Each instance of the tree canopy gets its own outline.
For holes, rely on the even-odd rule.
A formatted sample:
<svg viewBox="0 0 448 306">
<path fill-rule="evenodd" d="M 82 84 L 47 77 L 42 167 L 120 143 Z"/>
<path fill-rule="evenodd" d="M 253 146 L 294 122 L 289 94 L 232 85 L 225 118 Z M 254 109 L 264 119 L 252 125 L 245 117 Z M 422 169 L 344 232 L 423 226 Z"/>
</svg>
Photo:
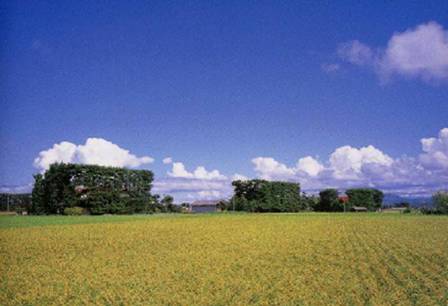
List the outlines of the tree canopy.
<svg viewBox="0 0 448 306">
<path fill-rule="evenodd" d="M 353 189 L 349 189 L 345 191 L 349 199 L 348 203 L 350 207 L 357 206 L 366 207 L 369 211 L 374 211 L 381 208 L 384 196 L 383 192 L 377 189 L 371 188 L 357 188 Z"/>
<path fill-rule="evenodd" d="M 320 191 L 319 195 L 320 199 L 316 207 L 315 208 L 316 211 L 323 211 L 330 212 L 343 211 L 343 207 L 341 203 L 339 202 L 338 197 L 338 191 L 335 189 L 327 189 Z"/>
<path fill-rule="evenodd" d="M 448 214 L 448 191 L 439 191 L 434 194 L 432 198 L 435 208 L 438 213 L 447 214 Z"/>
<path fill-rule="evenodd" d="M 73 164 L 55 163 L 43 174 L 34 175 L 35 182 L 32 194 L 32 213 L 54 214 L 63 213 L 65 208 L 77 206 L 82 207 L 94 214 L 143 212 L 151 203 L 153 199 L 150 194 L 153 178 L 153 172 L 146 170 L 132 170 L 121 168 Z"/>
<path fill-rule="evenodd" d="M 294 212 L 303 210 L 302 204 L 300 198 L 300 185 L 296 183 L 260 180 L 257 179 L 253 180 L 241 180 L 233 181 L 232 184 L 234 187 L 234 195 L 231 200 L 230 203 L 232 209 L 243 211 L 260 212 Z"/>
</svg>

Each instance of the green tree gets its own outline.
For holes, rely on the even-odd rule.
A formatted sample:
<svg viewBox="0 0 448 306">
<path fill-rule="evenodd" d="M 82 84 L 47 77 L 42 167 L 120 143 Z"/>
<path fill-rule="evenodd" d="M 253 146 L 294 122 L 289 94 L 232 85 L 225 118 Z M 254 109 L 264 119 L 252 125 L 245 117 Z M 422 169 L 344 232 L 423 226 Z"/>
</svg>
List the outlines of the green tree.
<svg viewBox="0 0 448 306">
<path fill-rule="evenodd" d="M 305 210 L 316 210 L 319 204 L 319 197 L 314 195 L 310 195 L 304 192 L 301 197 L 302 206 L 303 206 Z"/>
<path fill-rule="evenodd" d="M 225 200 L 222 200 L 218 202 L 217 206 L 220 211 L 224 211 L 232 209 L 230 202 Z"/>
<path fill-rule="evenodd" d="M 346 190 L 346 193 L 349 198 L 349 202 L 348 203 L 350 207 L 354 206 L 358 206 L 365 207 L 370 211 L 374 211 L 377 209 L 381 208 L 383 199 L 384 197 L 383 192 L 377 189 L 367 188 L 355 188 Z"/>
<path fill-rule="evenodd" d="M 41 174 L 35 175 L 35 182 L 32 194 L 33 202 L 32 210 L 34 213 L 59 214 L 63 213 L 65 208 L 78 206 L 89 209 L 93 213 L 97 214 L 106 213 L 124 213 L 143 212 L 150 206 L 151 200 L 150 190 L 152 186 L 153 174 L 151 171 L 143 170 L 131 170 L 122 168 L 95 166 L 97 165 L 84 165 L 57 163 L 51 165 L 47 171 L 42 175 Z"/>
<path fill-rule="evenodd" d="M 32 192 L 32 200 L 31 213 L 35 214 L 39 214 L 44 213 L 43 209 L 44 203 L 44 191 L 43 178 L 42 174 L 38 174 L 34 175 L 34 177 L 35 181 L 34 186 Z"/>
<path fill-rule="evenodd" d="M 432 200 L 436 210 L 437 210 L 438 213 L 448 214 L 448 191 L 439 191 L 434 194 L 433 195 Z"/>
<path fill-rule="evenodd" d="M 300 185 L 296 183 L 283 182 L 277 181 L 255 180 L 246 180 L 244 181 L 238 180 L 232 182 L 234 189 L 234 195 L 231 200 L 231 209 L 255 212 L 293 212 L 305 210 L 300 198 Z"/>
<path fill-rule="evenodd" d="M 316 208 L 317 211 L 324 211 L 328 212 L 343 211 L 343 207 L 341 203 L 339 202 L 338 197 L 338 191 L 335 189 L 327 189 L 320 191 L 319 196 L 320 199 L 318 204 Z"/>
<path fill-rule="evenodd" d="M 166 212 L 179 212 L 181 208 L 174 204 L 174 199 L 173 197 L 169 195 L 165 195 L 162 199 L 161 201 L 161 205 L 164 207 Z"/>
</svg>

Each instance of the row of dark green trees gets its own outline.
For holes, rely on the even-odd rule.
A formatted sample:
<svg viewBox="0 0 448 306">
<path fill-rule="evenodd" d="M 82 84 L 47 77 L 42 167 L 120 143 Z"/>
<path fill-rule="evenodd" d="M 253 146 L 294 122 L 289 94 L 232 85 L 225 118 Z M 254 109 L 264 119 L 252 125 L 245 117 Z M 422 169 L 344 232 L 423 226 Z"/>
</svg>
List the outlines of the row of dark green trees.
<svg viewBox="0 0 448 306">
<path fill-rule="evenodd" d="M 45 173 L 34 175 L 35 182 L 31 197 L 27 195 L 14 196 L 12 202 L 10 194 L 0 198 L 7 206 L 16 204 L 16 210 L 23 210 L 33 214 L 79 214 L 83 213 L 98 214 L 121 214 L 167 212 L 179 212 L 183 210 L 182 206 L 174 205 L 172 196 L 161 197 L 151 193 L 153 178 L 153 172 L 146 170 L 132 170 L 120 168 L 87 165 L 57 163 L 51 165 Z M 369 211 L 374 211 L 382 207 L 383 194 L 380 190 L 369 188 L 347 189 L 342 197 L 336 189 L 327 189 L 320 191 L 319 196 L 300 193 L 300 184 L 287 182 L 259 180 L 254 180 L 239 180 L 232 182 L 234 189 L 234 196 L 228 201 L 221 201 L 218 206 L 219 210 L 257 212 L 288 212 L 311 211 L 340 212 L 362 207 Z M 426 213 L 448 213 L 448 194 L 441 192 L 434 196 L 436 207 Z"/>
<path fill-rule="evenodd" d="M 240 180 L 232 182 L 234 192 L 234 196 L 222 206 L 228 210 L 258 212 L 287 212 L 310 211 L 317 211 L 334 212 L 349 211 L 356 207 L 361 207 L 365 208 L 369 211 L 374 211 L 381 208 L 384 195 L 380 190 L 363 188 L 353 189 L 347 189 L 345 197 L 339 197 L 339 192 L 335 189 L 326 189 L 320 192 L 318 196 L 308 195 L 300 193 L 300 185 L 296 183 L 259 180 L 249 180 L 243 181 Z"/>
</svg>

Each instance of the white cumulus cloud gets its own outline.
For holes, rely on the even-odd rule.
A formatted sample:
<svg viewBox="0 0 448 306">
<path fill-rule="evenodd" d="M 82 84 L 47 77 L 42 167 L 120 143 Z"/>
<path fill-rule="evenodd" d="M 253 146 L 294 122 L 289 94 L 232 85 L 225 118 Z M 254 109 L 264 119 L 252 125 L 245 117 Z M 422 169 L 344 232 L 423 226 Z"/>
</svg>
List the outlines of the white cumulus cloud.
<svg viewBox="0 0 448 306">
<path fill-rule="evenodd" d="M 304 179 L 307 177 L 305 176 L 313 177 L 317 176 L 320 172 L 324 170 L 324 166 L 318 161 L 309 155 L 298 160 L 296 166 L 290 167 L 278 161 L 271 157 L 258 157 L 251 160 L 254 165 L 254 169 L 258 174 L 261 178 L 269 180 L 287 180 L 296 179 L 300 177 Z"/>
<path fill-rule="evenodd" d="M 357 179 L 361 173 L 362 167 L 367 164 L 377 164 L 379 165 L 390 166 L 393 162 L 392 158 L 385 154 L 381 151 L 370 145 L 359 149 L 348 146 L 343 146 L 336 149 L 330 156 L 329 160 L 331 169 L 334 170 L 333 174 L 335 178 L 342 179 Z"/>
<path fill-rule="evenodd" d="M 199 199 L 214 199 L 218 198 L 223 199 L 231 198 L 233 188 L 232 188 L 230 180 L 216 179 L 201 179 L 191 178 L 169 177 L 167 178 L 156 179 L 154 183 L 153 192 L 155 193 L 168 194 L 172 195 L 177 203 L 186 202 Z"/>
<path fill-rule="evenodd" d="M 394 75 L 398 75 L 410 78 L 418 78 L 427 81 L 444 81 L 448 80 L 448 30 L 446 30 L 437 22 L 433 21 L 416 26 L 403 32 L 397 32 L 392 35 L 385 47 L 381 48 L 373 49 L 369 46 L 356 40 L 340 44 L 338 47 L 337 52 L 341 59 L 350 63 L 361 66 L 365 65 L 369 66 L 380 76 L 383 81 L 388 79 Z"/>
<path fill-rule="evenodd" d="M 414 77 L 419 77 L 428 80 L 434 79 L 439 80 L 448 78 L 448 31 L 444 30 L 442 26 L 435 22 L 418 25 L 415 29 L 409 29 L 401 33 L 395 33 L 389 41 L 386 49 L 380 63 L 380 68 L 382 73 L 391 74 L 397 74 Z"/>
<path fill-rule="evenodd" d="M 254 170 L 262 177 L 260 178 L 271 180 L 269 179 L 281 178 L 286 179 L 294 177 L 295 172 L 294 169 L 288 167 L 284 164 L 280 163 L 271 157 L 258 157 L 251 160 L 254 165 L 255 169 Z"/>
<path fill-rule="evenodd" d="M 64 141 L 58 144 L 54 144 L 52 148 L 40 152 L 38 157 L 35 158 L 34 162 L 34 166 L 39 169 L 44 170 L 48 169 L 51 164 L 57 162 L 62 162 L 67 163 L 72 162 L 75 160 L 77 149 L 77 145 L 69 142 Z"/>
<path fill-rule="evenodd" d="M 170 177 L 185 178 L 203 179 L 207 180 L 220 179 L 227 179 L 227 177 L 223 175 L 217 170 L 208 171 L 202 166 L 198 166 L 192 173 L 187 170 L 182 162 L 173 162 L 172 165 L 172 169 L 168 174 Z"/>
<path fill-rule="evenodd" d="M 192 178 L 193 176 L 193 174 L 187 171 L 183 163 L 179 162 L 176 162 L 172 163 L 172 168 L 171 172 L 168 172 L 168 175 L 172 177 L 185 178 Z"/>
<path fill-rule="evenodd" d="M 307 157 L 300 158 L 297 163 L 297 170 L 302 171 L 309 175 L 313 177 L 317 176 L 320 172 L 324 170 L 324 166 L 311 156 L 307 156 Z"/>
<path fill-rule="evenodd" d="M 137 167 L 146 164 L 151 163 L 155 160 L 148 156 L 138 157 L 126 150 L 111 142 L 101 138 L 88 138 L 85 144 L 81 145 L 77 145 L 66 141 L 56 144 L 52 148 L 40 152 L 38 157 L 34 161 L 34 166 L 42 170 L 43 171 L 49 168 L 50 164 L 57 162 L 87 164 L 92 164 L 105 166 L 124 167 Z"/>
<path fill-rule="evenodd" d="M 426 167 L 430 169 L 439 169 L 448 171 L 448 128 L 443 128 L 445 129 L 440 130 L 439 134 L 437 138 L 432 137 L 430 138 L 425 138 L 421 139 L 422 148 L 423 152 L 420 156 L 420 160 L 422 164 Z"/>
</svg>

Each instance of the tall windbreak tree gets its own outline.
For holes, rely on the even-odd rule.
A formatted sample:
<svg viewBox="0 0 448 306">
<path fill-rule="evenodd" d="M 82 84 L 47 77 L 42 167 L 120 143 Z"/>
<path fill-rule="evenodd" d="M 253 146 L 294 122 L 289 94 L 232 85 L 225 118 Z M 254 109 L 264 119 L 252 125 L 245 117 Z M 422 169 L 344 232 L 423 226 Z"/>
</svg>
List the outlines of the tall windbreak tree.
<svg viewBox="0 0 448 306">
<path fill-rule="evenodd" d="M 343 208 L 343 204 L 340 203 L 338 199 L 338 191 L 335 189 L 326 189 L 319 192 L 319 201 L 315 208 L 316 211 L 334 212 L 339 211 L 343 211 L 344 207 Z"/>
<path fill-rule="evenodd" d="M 231 200 L 229 209 L 257 212 L 296 212 L 306 209 L 300 199 L 300 185 L 296 183 L 260 180 L 238 180 L 232 182 L 234 189 L 234 195 Z"/>
<path fill-rule="evenodd" d="M 59 214 L 63 212 L 65 208 L 77 206 L 82 207 L 94 214 L 111 213 L 122 213 L 145 212 L 152 206 L 152 198 L 150 193 L 153 179 L 153 172 L 146 170 L 132 170 L 121 168 L 86 165 L 55 163 L 43 174 L 35 175 L 35 183 L 32 194 L 33 200 L 32 213 Z"/>
<path fill-rule="evenodd" d="M 433 195 L 432 200 L 437 213 L 448 214 L 448 191 L 438 191 Z"/>
<path fill-rule="evenodd" d="M 365 207 L 370 211 L 374 211 L 381 208 L 384 196 L 383 192 L 377 189 L 369 188 L 356 188 L 352 189 L 345 190 L 349 199 L 348 203 L 350 207 L 354 206 L 358 206 Z"/>
</svg>

